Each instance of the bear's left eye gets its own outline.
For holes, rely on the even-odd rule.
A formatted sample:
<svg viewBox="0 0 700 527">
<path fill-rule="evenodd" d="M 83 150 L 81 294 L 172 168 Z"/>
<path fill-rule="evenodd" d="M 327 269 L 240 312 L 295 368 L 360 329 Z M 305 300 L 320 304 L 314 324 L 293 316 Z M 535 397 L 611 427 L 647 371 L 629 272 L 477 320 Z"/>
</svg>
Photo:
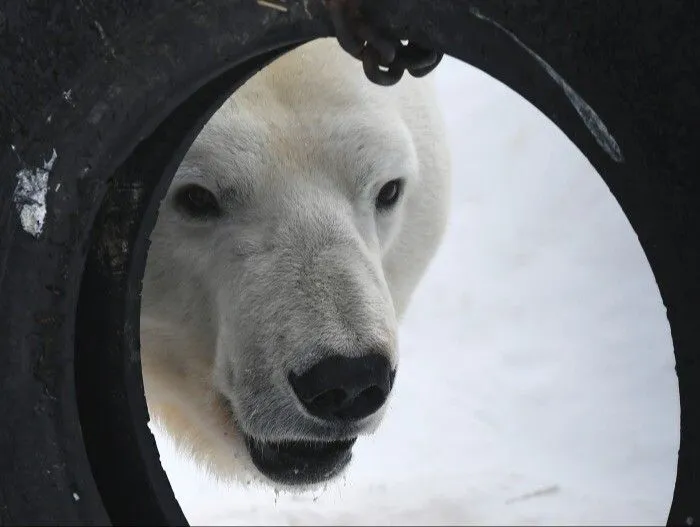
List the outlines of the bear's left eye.
<svg viewBox="0 0 700 527">
<path fill-rule="evenodd" d="M 376 199 L 376 208 L 381 211 L 389 209 L 395 205 L 399 198 L 403 189 L 403 180 L 399 179 L 395 179 L 385 184 L 380 190 Z"/>
<path fill-rule="evenodd" d="M 174 201 L 177 208 L 183 213 L 191 217 L 199 219 L 204 219 L 217 217 L 222 213 L 217 199 L 212 192 L 205 188 L 194 184 L 189 184 L 179 188 L 174 197 Z"/>
</svg>

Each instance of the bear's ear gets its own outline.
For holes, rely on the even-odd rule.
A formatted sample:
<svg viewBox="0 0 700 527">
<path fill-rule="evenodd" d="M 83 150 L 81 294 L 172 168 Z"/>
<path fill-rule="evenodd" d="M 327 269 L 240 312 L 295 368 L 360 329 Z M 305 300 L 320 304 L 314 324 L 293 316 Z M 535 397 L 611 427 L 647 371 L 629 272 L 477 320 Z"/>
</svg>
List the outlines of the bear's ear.
<svg viewBox="0 0 700 527">
<path fill-rule="evenodd" d="M 183 185 L 177 189 L 173 195 L 173 202 L 176 209 L 182 214 L 190 218 L 199 220 L 212 219 L 219 217 L 223 214 L 217 198 L 211 191 L 199 185 L 189 183 Z"/>
</svg>

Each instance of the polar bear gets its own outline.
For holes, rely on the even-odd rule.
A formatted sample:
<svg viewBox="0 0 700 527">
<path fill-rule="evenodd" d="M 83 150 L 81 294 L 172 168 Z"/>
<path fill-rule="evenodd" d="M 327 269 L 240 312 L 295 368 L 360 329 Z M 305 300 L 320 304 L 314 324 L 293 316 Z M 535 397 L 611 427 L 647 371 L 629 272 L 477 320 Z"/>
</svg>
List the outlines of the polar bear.
<svg viewBox="0 0 700 527">
<path fill-rule="evenodd" d="M 279 488 L 308 488 L 340 474 L 348 463 L 356 438 L 374 432 L 383 417 L 398 365 L 397 323 L 438 247 L 446 227 L 450 181 L 449 151 L 430 78 L 404 77 L 395 87 L 380 87 L 365 79 L 361 63 L 344 52 L 335 40 L 326 37 L 296 48 L 257 73 L 231 96 L 204 127 L 183 160 L 161 206 L 151 242 L 142 291 L 141 342 L 145 393 L 151 417 L 183 448 L 219 477 L 261 481 Z"/>
</svg>

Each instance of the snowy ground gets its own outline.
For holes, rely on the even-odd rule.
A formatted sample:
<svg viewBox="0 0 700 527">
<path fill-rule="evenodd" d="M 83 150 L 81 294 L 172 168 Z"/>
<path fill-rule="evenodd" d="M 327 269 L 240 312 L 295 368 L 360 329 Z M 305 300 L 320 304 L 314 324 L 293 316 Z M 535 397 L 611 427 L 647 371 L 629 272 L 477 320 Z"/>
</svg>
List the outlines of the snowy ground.
<svg viewBox="0 0 700 527">
<path fill-rule="evenodd" d="M 279 495 L 260 488 L 224 487 L 210 480 L 175 452 L 164 435 L 157 434 L 162 461 L 190 523 L 215 525 L 446 524 L 664 524 L 675 480 L 679 422 L 678 394 L 669 328 L 656 284 L 633 230 L 596 172 L 566 136 L 520 96 L 474 68 L 447 58 L 438 69 L 437 78 L 453 149 L 455 183 L 451 224 L 445 243 L 416 295 L 401 332 L 401 366 L 388 416 L 375 436 L 357 442 L 352 466 L 345 478 L 322 492 L 299 496 Z"/>
</svg>

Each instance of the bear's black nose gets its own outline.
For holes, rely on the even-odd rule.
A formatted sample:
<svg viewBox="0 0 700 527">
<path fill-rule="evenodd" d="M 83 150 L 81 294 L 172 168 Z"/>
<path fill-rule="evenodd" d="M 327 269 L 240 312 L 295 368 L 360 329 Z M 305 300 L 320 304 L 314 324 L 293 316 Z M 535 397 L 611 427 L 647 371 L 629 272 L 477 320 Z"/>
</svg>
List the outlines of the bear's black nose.
<svg viewBox="0 0 700 527">
<path fill-rule="evenodd" d="M 373 353 L 357 358 L 352 358 L 335 355 L 322 360 L 300 375 L 291 372 L 288 377 L 290 383 L 296 395 L 310 414 L 323 419 L 349 421 L 362 419 L 376 412 L 386 401 L 393 385 L 395 373 L 386 357 L 378 353 Z"/>
</svg>

